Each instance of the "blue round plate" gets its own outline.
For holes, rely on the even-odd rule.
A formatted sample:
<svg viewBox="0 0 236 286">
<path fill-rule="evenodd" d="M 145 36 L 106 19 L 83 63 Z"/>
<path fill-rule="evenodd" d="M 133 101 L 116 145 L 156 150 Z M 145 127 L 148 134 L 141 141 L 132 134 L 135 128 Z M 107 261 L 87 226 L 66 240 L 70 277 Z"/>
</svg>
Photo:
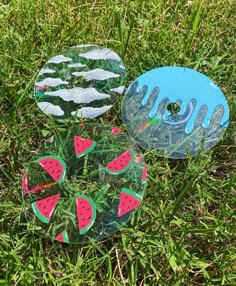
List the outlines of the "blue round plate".
<svg viewBox="0 0 236 286">
<path fill-rule="evenodd" d="M 127 127 L 130 134 L 138 144 L 144 148 L 155 148 L 160 151 L 160 155 L 171 158 L 185 158 L 189 156 L 196 156 L 202 151 L 206 151 L 213 147 L 220 139 L 223 135 L 227 127 L 229 120 L 229 108 L 225 97 L 220 88 L 210 79 L 206 76 L 194 70 L 183 67 L 161 67 L 147 72 L 138 77 L 129 87 L 126 92 L 123 102 L 121 111 L 122 119 Z"/>
</svg>

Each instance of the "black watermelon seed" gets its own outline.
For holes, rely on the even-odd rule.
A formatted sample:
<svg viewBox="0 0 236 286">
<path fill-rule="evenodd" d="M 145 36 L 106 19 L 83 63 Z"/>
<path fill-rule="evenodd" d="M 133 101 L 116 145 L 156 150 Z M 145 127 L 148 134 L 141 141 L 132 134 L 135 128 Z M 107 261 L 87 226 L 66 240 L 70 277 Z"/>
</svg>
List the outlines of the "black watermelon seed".
<svg viewBox="0 0 236 286">
<path fill-rule="evenodd" d="M 87 210 L 90 210 L 90 208 L 87 208 Z"/>
<path fill-rule="evenodd" d="M 48 163 L 51 164 L 52 164 L 52 160 Z"/>
<path fill-rule="evenodd" d="M 51 169 L 52 167 L 53 166 L 49 166 L 48 169 Z"/>
<path fill-rule="evenodd" d="M 81 213 L 78 215 L 83 215 L 85 213 Z"/>
<path fill-rule="evenodd" d="M 129 197 L 126 195 L 125 198 L 126 199 Z"/>
<path fill-rule="evenodd" d="M 127 209 L 130 209 L 130 206 L 128 206 Z"/>
<path fill-rule="evenodd" d="M 85 208 L 85 206 L 82 206 L 82 208 Z"/>
<path fill-rule="evenodd" d="M 131 202 L 131 199 L 129 199 L 129 202 Z"/>
<path fill-rule="evenodd" d="M 122 202 L 122 206 L 126 205 L 124 204 L 126 203 Z"/>
<path fill-rule="evenodd" d="M 40 202 L 39 205 L 40 206 L 43 204 Z"/>
<path fill-rule="evenodd" d="M 51 200 L 49 199 L 46 200 L 47 202 Z"/>
<path fill-rule="evenodd" d="M 58 170 L 57 173 L 60 173 L 62 171 Z"/>
<path fill-rule="evenodd" d="M 83 224 L 82 227 L 85 227 L 85 224 Z"/>
<path fill-rule="evenodd" d="M 87 219 L 83 218 L 82 221 L 85 221 Z"/>
<path fill-rule="evenodd" d="M 87 218 L 90 219 L 91 219 L 91 215 L 90 217 Z"/>
<path fill-rule="evenodd" d="M 47 215 L 49 213 L 47 212 L 44 214 Z"/>
<path fill-rule="evenodd" d="M 43 206 L 43 209 L 46 209 L 46 206 Z"/>
<path fill-rule="evenodd" d="M 53 207 L 54 203 L 54 202 L 52 202 L 51 204 Z"/>
</svg>

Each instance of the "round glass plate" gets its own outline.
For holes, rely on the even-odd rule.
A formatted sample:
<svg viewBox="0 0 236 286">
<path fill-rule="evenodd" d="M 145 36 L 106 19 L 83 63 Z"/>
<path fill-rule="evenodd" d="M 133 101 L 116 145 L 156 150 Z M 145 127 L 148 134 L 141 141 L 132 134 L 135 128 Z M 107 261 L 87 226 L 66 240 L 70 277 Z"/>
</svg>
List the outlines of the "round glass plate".
<svg viewBox="0 0 236 286">
<path fill-rule="evenodd" d="M 110 109 L 117 99 L 119 94 L 122 94 L 124 90 L 125 68 L 123 62 L 117 54 L 111 50 L 97 45 L 80 45 L 68 49 L 57 55 L 52 57 L 43 67 L 38 74 L 35 84 L 35 91 L 34 95 L 39 108 L 45 113 L 53 116 L 58 119 L 64 120 L 73 117 L 94 118 L 99 116 Z"/>
<path fill-rule="evenodd" d="M 86 124 L 54 134 L 46 140 L 37 157 L 27 167 L 22 180 L 23 198 L 26 208 L 26 218 L 32 223 L 43 228 L 51 239 L 69 243 L 85 243 L 89 237 L 99 240 L 109 236 L 115 232 L 130 219 L 131 215 L 141 204 L 146 186 L 147 178 L 147 171 L 144 159 L 137 144 L 132 142 L 129 136 L 124 133 L 118 128 L 107 126 Z"/>
<path fill-rule="evenodd" d="M 226 99 L 218 86 L 206 76 L 194 70 L 183 67 L 162 67 L 147 72 L 138 77 L 128 88 L 123 101 L 121 112 L 122 120 L 127 127 L 130 134 L 138 144 L 144 148 L 154 148 L 158 149 L 161 156 L 172 158 L 185 158 L 189 156 L 196 156 L 202 151 L 206 151 L 213 147 L 220 139 L 223 135 L 227 127 L 229 120 L 229 109 Z"/>
</svg>

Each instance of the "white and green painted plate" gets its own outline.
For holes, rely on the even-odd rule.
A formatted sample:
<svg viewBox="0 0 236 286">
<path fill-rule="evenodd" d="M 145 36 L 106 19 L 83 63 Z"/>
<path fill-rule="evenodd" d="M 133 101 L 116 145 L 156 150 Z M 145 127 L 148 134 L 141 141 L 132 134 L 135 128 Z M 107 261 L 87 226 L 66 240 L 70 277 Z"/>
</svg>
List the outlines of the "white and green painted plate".
<svg viewBox="0 0 236 286">
<path fill-rule="evenodd" d="M 46 114 L 50 115 L 60 120 L 64 120 L 76 117 L 81 118 L 94 118 L 99 116 L 111 109 L 113 105 L 124 90 L 124 82 L 126 73 L 124 64 L 119 56 L 110 49 L 96 45 L 81 45 L 72 47 L 53 57 L 47 61 L 38 74 L 35 84 L 34 96 L 39 108 Z"/>
</svg>

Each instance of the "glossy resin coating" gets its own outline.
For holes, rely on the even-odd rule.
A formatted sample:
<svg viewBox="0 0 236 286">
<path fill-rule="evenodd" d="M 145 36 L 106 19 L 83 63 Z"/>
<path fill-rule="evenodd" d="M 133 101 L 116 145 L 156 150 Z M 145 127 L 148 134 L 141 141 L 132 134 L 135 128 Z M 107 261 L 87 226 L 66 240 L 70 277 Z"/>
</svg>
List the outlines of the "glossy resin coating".
<svg viewBox="0 0 236 286">
<path fill-rule="evenodd" d="M 119 94 L 122 94 L 124 90 L 125 68 L 119 56 L 110 49 L 95 45 L 82 45 L 70 48 L 57 55 L 52 57 L 43 67 L 38 74 L 35 84 L 35 98 L 39 108 L 45 113 L 53 116 L 57 119 L 63 120 L 74 117 L 93 118 L 101 115 L 105 112 L 109 110 L 118 98 Z"/>
<path fill-rule="evenodd" d="M 88 241 L 88 238 L 102 239 L 117 231 L 125 223 L 129 220 L 132 214 L 141 204 L 147 181 L 147 172 L 144 159 L 138 146 L 124 133 L 120 129 L 108 126 L 87 124 L 78 125 L 56 133 L 53 143 L 46 142 L 40 150 L 40 157 L 29 163 L 22 180 L 23 197 L 27 210 L 27 220 L 45 229 L 50 238 L 67 243 L 82 243 Z"/>
<path fill-rule="evenodd" d="M 226 129 L 229 121 L 229 108 L 225 96 L 217 85 L 206 76 L 192 69 L 181 67 L 162 67 L 146 72 L 135 80 L 128 88 L 122 106 L 121 114 L 124 122 L 135 141 L 144 148 L 156 148 L 160 151 L 160 155 L 172 158 L 185 158 L 188 156 L 195 156 L 201 151 L 206 151 L 213 147 L 219 140 L 222 136 Z"/>
</svg>

